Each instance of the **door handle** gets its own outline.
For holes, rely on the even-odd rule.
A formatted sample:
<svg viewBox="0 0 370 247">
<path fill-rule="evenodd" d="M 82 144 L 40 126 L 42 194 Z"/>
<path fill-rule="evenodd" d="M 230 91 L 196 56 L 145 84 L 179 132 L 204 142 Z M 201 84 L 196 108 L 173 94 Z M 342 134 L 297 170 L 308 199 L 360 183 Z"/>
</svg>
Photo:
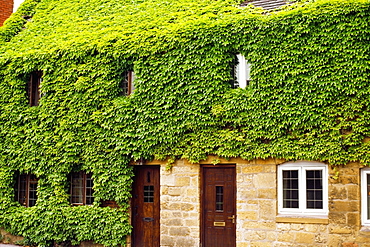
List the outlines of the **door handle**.
<svg viewBox="0 0 370 247">
<path fill-rule="evenodd" d="M 234 222 L 235 224 L 235 215 L 230 216 L 232 217 L 228 217 L 228 219 L 231 219 L 233 224 Z"/>
</svg>

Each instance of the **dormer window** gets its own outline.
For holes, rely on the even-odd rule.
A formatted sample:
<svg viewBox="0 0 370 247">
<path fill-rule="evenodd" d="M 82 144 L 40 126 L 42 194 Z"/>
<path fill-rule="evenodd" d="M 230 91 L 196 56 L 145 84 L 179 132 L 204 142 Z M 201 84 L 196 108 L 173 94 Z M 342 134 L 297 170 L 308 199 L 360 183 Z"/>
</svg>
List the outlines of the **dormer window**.
<svg viewBox="0 0 370 247">
<path fill-rule="evenodd" d="M 123 94 L 123 95 L 127 96 L 132 94 L 134 90 L 134 86 L 133 82 L 135 78 L 135 75 L 133 71 L 126 71 L 123 75 L 123 79 L 120 86 L 122 90 Z"/>
<path fill-rule="evenodd" d="M 28 84 L 27 87 L 27 93 L 29 101 L 29 105 L 32 106 L 37 106 L 39 105 L 39 101 L 41 97 L 40 89 L 40 85 L 42 80 L 42 73 L 41 71 L 38 71 L 31 73 L 30 79 Z"/>
<path fill-rule="evenodd" d="M 236 88 L 240 87 L 241 88 L 245 88 L 249 85 L 251 80 L 250 76 L 251 64 L 249 63 L 248 62 L 244 56 L 240 54 L 237 54 L 236 57 L 236 63 L 234 67 L 234 76 L 235 80 L 233 81 L 232 88 Z"/>
</svg>

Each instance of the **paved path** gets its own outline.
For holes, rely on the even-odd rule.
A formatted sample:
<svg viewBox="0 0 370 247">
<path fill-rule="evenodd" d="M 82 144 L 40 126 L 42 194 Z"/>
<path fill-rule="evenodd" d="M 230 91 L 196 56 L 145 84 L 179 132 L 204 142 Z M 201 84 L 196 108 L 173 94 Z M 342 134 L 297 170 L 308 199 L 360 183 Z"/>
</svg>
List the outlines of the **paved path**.
<svg viewBox="0 0 370 247">
<path fill-rule="evenodd" d="M 0 243 L 0 247 L 19 247 L 19 245 L 8 244 L 4 244 Z"/>
</svg>

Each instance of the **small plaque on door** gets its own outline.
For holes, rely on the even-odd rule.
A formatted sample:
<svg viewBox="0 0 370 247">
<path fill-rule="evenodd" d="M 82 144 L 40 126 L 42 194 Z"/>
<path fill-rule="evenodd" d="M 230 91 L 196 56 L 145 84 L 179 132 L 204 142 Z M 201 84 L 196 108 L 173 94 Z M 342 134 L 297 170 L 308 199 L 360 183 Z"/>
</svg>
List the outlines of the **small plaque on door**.
<svg viewBox="0 0 370 247">
<path fill-rule="evenodd" d="M 225 222 L 214 222 L 214 226 L 225 226 Z"/>
</svg>

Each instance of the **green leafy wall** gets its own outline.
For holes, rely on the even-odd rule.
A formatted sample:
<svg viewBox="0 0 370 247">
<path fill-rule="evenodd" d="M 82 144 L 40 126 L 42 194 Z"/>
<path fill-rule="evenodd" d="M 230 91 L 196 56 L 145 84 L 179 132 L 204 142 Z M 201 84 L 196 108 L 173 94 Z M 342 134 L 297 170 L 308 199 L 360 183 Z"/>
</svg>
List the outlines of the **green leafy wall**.
<svg viewBox="0 0 370 247">
<path fill-rule="evenodd" d="M 227 158 L 238 157 L 249 159 L 274 157 L 289 160 L 316 160 L 335 165 L 358 161 L 365 165 L 370 164 L 369 139 L 370 87 L 370 0 L 318 0 L 311 3 L 293 5 L 280 12 L 263 15 L 261 9 L 239 8 L 235 1 L 173 0 L 130 1 L 90 0 L 27 0 L 0 30 L 0 225 L 13 234 L 25 236 L 29 244 L 47 245 L 69 241 L 74 244 L 84 240 L 91 240 L 109 246 L 123 244 L 131 229 L 127 212 L 133 173 L 129 161 L 141 159 L 187 158 L 194 163 L 212 154 Z M 94 175 L 95 202 L 93 206 L 70 207 L 68 202 L 67 177 L 70 172 L 83 169 Z M 14 175 L 17 171 L 34 174 L 39 178 L 38 201 L 36 207 L 22 208 L 13 198 Z M 234 55 L 241 52 L 252 64 L 252 83 L 245 89 L 231 89 L 229 85 L 234 64 Z M 43 73 L 41 105 L 29 107 L 25 89 L 29 74 L 40 69 Z M 119 87 L 123 72 L 134 68 L 136 74 L 135 91 L 131 96 L 123 96 Z M 99 201 L 116 200 L 121 209 L 99 207 Z M 32 16 L 29 22 L 22 16 Z"/>
</svg>

